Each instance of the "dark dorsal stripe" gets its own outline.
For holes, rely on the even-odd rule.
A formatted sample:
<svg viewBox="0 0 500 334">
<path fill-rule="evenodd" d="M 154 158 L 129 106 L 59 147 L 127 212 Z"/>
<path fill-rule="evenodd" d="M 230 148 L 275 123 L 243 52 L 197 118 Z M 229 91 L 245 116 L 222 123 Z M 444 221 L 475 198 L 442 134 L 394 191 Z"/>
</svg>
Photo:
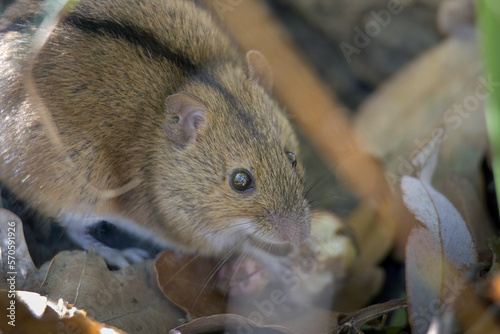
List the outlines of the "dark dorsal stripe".
<svg viewBox="0 0 500 334">
<path fill-rule="evenodd" d="M 233 117 L 243 124 L 245 125 L 245 129 L 249 132 L 251 136 L 256 137 L 260 136 L 257 125 L 254 118 L 250 112 L 249 114 L 249 107 L 245 107 L 241 102 L 241 98 L 238 98 L 225 87 L 216 78 L 205 71 L 197 73 L 196 79 L 206 85 L 211 87 L 215 90 L 222 94 L 224 98 L 224 102 L 228 105 L 230 112 L 232 113 L 231 117 Z"/>
<path fill-rule="evenodd" d="M 127 23 L 122 23 L 117 21 L 105 20 L 100 20 L 84 17 L 78 14 L 71 14 L 64 18 L 63 24 L 68 24 L 87 33 L 123 39 L 135 45 L 142 47 L 148 56 L 159 58 L 164 58 L 175 63 L 178 67 L 182 68 L 185 72 L 193 72 L 198 68 L 188 58 L 181 54 L 175 52 L 156 38 L 153 33 Z"/>
</svg>

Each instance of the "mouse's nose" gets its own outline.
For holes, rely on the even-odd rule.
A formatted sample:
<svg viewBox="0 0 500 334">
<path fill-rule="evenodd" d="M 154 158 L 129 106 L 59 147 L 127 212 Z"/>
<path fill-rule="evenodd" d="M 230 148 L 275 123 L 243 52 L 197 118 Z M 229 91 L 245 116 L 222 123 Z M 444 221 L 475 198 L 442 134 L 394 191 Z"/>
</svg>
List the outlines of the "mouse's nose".
<svg viewBox="0 0 500 334">
<path fill-rule="evenodd" d="M 305 241 L 310 236 L 310 230 L 311 214 L 308 208 L 302 212 L 293 214 L 273 213 L 272 212 L 269 218 L 274 231 L 275 231 L 274 236 L 279 242 L 288 242 L 294 244 L 299 244 Z"/>
</svg>

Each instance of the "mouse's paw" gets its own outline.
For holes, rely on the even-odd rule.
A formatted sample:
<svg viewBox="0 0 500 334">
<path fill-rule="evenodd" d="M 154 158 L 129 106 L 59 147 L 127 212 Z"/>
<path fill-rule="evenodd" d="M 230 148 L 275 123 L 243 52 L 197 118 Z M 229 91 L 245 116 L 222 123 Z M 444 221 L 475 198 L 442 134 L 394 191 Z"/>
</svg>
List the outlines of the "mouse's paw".
<svg viewBox="0 0 500 334">
<path fill-rule="evenodd" d="M 114 267 L 123 268 L 133 263 L 140 262 L 150 257 L 150 254 L 145 250 L 138 248 L 130 248 L 120 249 L 109 247 L 90 235 L 85 225 L 81 224 L 68 224 L 66 230 L 66 232 L 71 239 L 85 250 L 92 250 L 99 254 L 106 262 L 109 265 Z"/>
<path fill-rule="evenodd" d="M 91 248 L 99 254 L 105 260 L 108 265 L 120 268 L 120 269 L 125 267 L 133 263 L 141 262 L 150 257 L 149 253 L 143 249 L 135 248 L 117 249 L 111 248 L 102 244 L 98 245 L 94 244 Z"/>
<path fill-rule="evenodd" d="M 134 263 L 141 262 L 151 257 L 149 253 L 146 250 L 138 248 L 128 248 L 120 250 L 120 252 L 124 258 L 126 258 L 129 262 L 130 263 Z"/>
</svg>

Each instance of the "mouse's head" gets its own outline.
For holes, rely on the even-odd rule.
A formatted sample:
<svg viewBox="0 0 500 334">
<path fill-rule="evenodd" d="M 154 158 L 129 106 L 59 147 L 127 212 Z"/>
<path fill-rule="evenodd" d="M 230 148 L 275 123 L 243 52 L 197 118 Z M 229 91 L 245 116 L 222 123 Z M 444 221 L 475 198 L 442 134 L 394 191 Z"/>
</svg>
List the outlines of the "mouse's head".
<svg viewBox="0 0 500 334">
<path fill-rule="evenodd" d="M 266 91 L 271 85 L 268 64 L 260 53 L 252 51 L 247 54 L 246 72 L 240 64 L 222 64 L 194 77 L 184 88 L 182 92 L 169 96 L 166 102 L 166 117 L 163 130 L 170 145 L 166 145 L 168 159 L 155 168 L 155 178 L 161 180 L 155 189 L 156 197 L 161 199 L 160 209 L 169 221 L 169 232 L 173 232 L 182 243 L 201 252 L 214 253 L 226 250 L 247 240 L 259 244 L 301 243 L 309 236 L 311 216 L 309 205 L 304 196 L 304 171 L 301 165 L 297 139 L 290 123 L 285 114 Z"/>
</svg>

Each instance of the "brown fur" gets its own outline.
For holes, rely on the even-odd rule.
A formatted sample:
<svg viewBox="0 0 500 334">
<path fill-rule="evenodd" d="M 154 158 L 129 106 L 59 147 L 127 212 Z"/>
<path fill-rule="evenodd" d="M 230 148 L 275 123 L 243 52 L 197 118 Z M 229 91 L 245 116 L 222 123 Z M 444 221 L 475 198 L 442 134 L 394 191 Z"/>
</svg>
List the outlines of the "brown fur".
<svg viewBox="0 0 500 334">
<path fill-rule="evenodd" d="M 310 211 L 303 195 L 303 171 L 300 164 L 294 169 L 286 157 L 285 151 L 298 152 L 297 141 L 287 118 L 265 90 L 249 75 L 242 57 L 205 11 L 188 1 L 160 0 L 137 1 L 127 0 L 82 0 L 69 16 L 75 14 L 94 20 L 105 20 L 150 33 L 155 41 L 188 60 L 196 70 L 186 74 L 179 65 L 145 47 L 105 32 L 91 33 L 60 22 L 36 58 L 32 73 L 41 103 L 34 101 L 34 92 L 26 89 L 24 82 L 33 28 L 15 26 L 39 10 L 38 1 L 20 1 L 8 10 L 0 21 L 0 180 L 41 213 L 58 218 L 69 212 L 123 217 L 144 227 L 179 247 L 211 255 L 222 251 L 242 240 L 246 226 L 236 226 L 236 219 L 250 220 L 257 229 L 256 239 L 269 242 L 301 241 L 309 234 Z M 206 125 L 197 131 L 195 140 L 184 148 L 167 137 L 163 126 L 170 116 L 165 106 L 166 97 L 182 91 L 197 97 L 206 107 Z M 230 187 L 231 172 L 239 167 L 252 171 L 255 181 L 255 190 L 239 194 Z M 62 147 L 55 146 L 47 134 L 47 125 L 39 119 L 45 110 L 49 111 Z M 103 191 L 118 188 L 135 180 L 142 181 L 131 190 L 110 199 L 103 195 Z"/>
</svg>

